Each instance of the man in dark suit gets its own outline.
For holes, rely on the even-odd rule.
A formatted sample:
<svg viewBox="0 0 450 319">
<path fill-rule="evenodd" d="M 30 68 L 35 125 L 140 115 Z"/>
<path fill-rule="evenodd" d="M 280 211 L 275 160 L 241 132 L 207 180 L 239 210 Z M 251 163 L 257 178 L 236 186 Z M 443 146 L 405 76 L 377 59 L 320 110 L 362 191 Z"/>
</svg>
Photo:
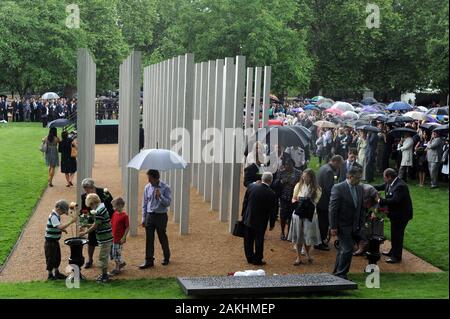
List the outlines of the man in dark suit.
<svg viewBox="0 0 450 319">
<path fill-rule="evenodd" d="M 81 195 L 81 213 L 90 213 L 90 208 L 86 206 L 85 200 L 88 194 L 95 193 L 98 195 L 102 203 L 104 203 L 105 207 L 109 214 L 110 219 L 114 212 L 112 204 L 113 197 L 109 192 L 105 192 L 105 189 L 96 187 L 94 182 L 91 178 L 87 178 L 82 181 L 82 186 L 85 192 L 85 193 Z M 85 269 L 91 268 L 93 263 L 93 256 L 95 249 L 98 244 L 96 238 L 95 232 L 90 232 L 88 235 L 88 260 L 85 265 Z M 89 223 L 94 223 L 93 217 L 89 219 Z"/>
<path fill-rule="evenodd" d="M 366 179 L 368 183 L 369 183 L 373 182 L 374 178 L 375 169 L 376 157 L 376 152 L 378 144 L 378 134 L 374 132 L 368 132 L 367 139 L 367 145 L 365 154 L 366 170 Z"/>
<path fill-rule="evenodd" d="M 413 209 L 412 202 L 407 184 L 397 176 L 397 172 L 393 169 L 389 168 L 384 171 L 383 177 L 386 184 L 375 186 L 378 191 L 385 190 L 385 199 L 378 197 L 377 200 L 380 206 L 386 206 L 388 209 L 388 214 L 391 224 L 391 250 L 388 252 L 383 252 L 383 255 L 390 257 L 385 261 L 388 263 L 399 263 L 402 259 L 403 242 L 405 229 L 409 221 L 413 216 Z"/>
<path fill-rule="evenodd" d="M 349 172 L 352 167 L 358 167 L 362 169 L 361 165 L 357 163 L 356 159 L 358 154 L 356 149 L 351 149 L 349 150 L 347 159 L 343 164 L 340 171 L 340 175 L 339 182 L 341 182 L 345 181 L 347 177 L 347 173 Z"/>
<path fill-rule="evenodd" d="M 328 209 L 330 200 L 331 190 L 334 185 L 338 183 L 340 174 L 340 169 L 343 163 L 343 159 L 340 155 L 336 155 L 331 158 L 329 163 L 324 165 L 319 169 L 318 176 L 318 183 L 322 190 L 322 194 L 316 208 L 317 208 L 318 220 L 322 244 L 315 246 L 315 249 L 328 251 L 329 249 L 328 245 L 325 242 L 328 236 L 329 221 L 328 217 L 329 213 Z"/>
<path fill-rule="evenodd" d="M 332 236 L 337 236 L 339 240 L 339 251 L 336 257 L 336 261 L 333 275 L 346 279 L 350 268 L 353 254 L 354 240 L 359 237 L 365 220 L 363 201 L 363 191 L 362 187 L 359 183 L 362 176 L 362 169 L 358 167 L 352 167 L 347 174 L 347 180 L 341 183 L 334 185 L 331 192 L 329 207 L 329 213 L 330 231 Z"/>
<path fill-rule="evenodd" d="M 244 237 L 244 245 L 245 253 L 248 263 L 256 265 L 263 265 L 267 263 L 263 260 L 264 238 L 268 223 L 270 222 L 270 232 L 274 228 L 278 207 L 278 202 L 276 194 L 270 187 L 273 180 L 273 175 L 266 171 L 262 176 L 261 181 L 249 185 L 245 194 L 242 211 L 242 218 L 243 222 L 246 227 Z"/>
</svg>

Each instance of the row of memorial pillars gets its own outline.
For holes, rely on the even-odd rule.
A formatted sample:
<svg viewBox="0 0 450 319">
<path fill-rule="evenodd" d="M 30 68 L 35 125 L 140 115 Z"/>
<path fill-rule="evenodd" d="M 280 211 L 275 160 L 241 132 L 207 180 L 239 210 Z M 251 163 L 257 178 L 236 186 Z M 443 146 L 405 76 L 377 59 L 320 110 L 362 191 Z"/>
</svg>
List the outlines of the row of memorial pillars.
<svg viewBox="0 0 450 319">
<path fill-rule="evenodd" d="M 83 48 L 78 50 L 77 55 L 77 87 L 78 97 L 77 120 L 77 142 L 78 146 L 77 165 L 77 201 L 81 209 L 81 195 L 83 191 L 81 184 L 83 179 L 92 177 L 92 173 L 95 155 L 95 124 L 96 116 L 95 109 L 96 87 L 96 65 L 88 50 Z"/>
<path fill-rule="evenodd" d="M 142 53 L 138 51 L 133 51 L 128 58 L 124 60 L 120 67 L 119 84 L 119 107 L 120 111 L 119 122 L 119 155 L 119 166 L 121 167 L 122 187 L 126 206 L 125 208 L 130 217 L 130 234 L 135 237 L 137 234 L 139 207 L 138 202 L 138 171 L 127 167 L 128 162 L 139 152 L 139 132 L 140 110 L 141 73 Z"/>
<path fill-rule="evenodd" d="M 211 210 L 218 211 L 220 221 L 229 223 L 230 232 L 239 215 L 241 172 L 241 161 L 239 157 L 245 145 L 239 143 L 243 139 L 227 138 L 226 129 L 244 128 L 264 126 L 268 124 L 268 117 L 271 67 L 264 67 L 264 86 L 262 82 L 263 67 L 255 68 L 255 76 L 253 81 L 253 68 L 248 68 L 246 82 L 246 58 L 242 56 L 208 61 L 194 64 L 194 54 L 185 54 L 144 68 L 144 103 L 143 124 L 145 135 L 145 148 L 173 149 L 181 155 L 189 165 L 187 169 L 162 172 L 162 179 L 171 186 L 173 198 L 171 207 L 175 223 L 180 223 L 180 234 L 187 234 L 189 230 L 189 210 L 191 182 L 205 201 L 211 203 Z M 259 119 L 261 91 L 263 96 L 262 119 Z M 252 123 L 251 116 L 252 101 L 254 104 L 254 119 Z M 212 157 L 219 160 L 205 162 L 205 157 Z M 246 115 L 243 119 L 244 106 L 246 110 Z"/>
<path fill-rule="evenodd" d="M 177 150 L 181 150 L 180 155 L 190 164 L 192 138 L 188 132 L 192 132 L 193 122 L 192 114 L 193 106 L 194 60 L 194 54 L 186 54 L 144 68 L 144 86 L 143 121 L 145 148 L 173 149 L 176 139 L 182 139 Z M 180 235 L 189 234 L 189 217 L 191 173 L 191 164 L 185 169 L 162 172 L 161 179 L 170 185 L 172 192 L 172 202 L 171 209 L 174 214 L 174 222 L 180 225 Z"/>
</svg>

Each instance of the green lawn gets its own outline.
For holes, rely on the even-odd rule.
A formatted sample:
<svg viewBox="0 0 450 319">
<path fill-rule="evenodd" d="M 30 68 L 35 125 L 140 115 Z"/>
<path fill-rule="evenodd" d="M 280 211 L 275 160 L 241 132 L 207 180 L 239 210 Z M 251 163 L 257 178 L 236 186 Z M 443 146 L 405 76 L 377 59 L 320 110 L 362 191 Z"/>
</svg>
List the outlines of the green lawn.
<svg viewBox="0 0 450 319">
<path fill-rule="evenodd" d="M 445 188 L 434 190 L 412 186 L 410 188 L 414 205 L 414 218 L 407 228 L 405 243 L 407 249 L 445 271 L 441 273 L 423 274 L 411 274 L 381 273 L 381 289 L 369 289 L 365 287 L 366 274 L 350 274 L 350 279 L 358 283 L 358 290 L 336 294 L 321 294 L 294 297 L 307 298 L 448 298 L 448 194 Z M 47 180 L 47 172 L 42 155 L 38 150 L 41 138 L 47 134 L 47 129 L 43 129 L 39 124 L 9 124 L 0 126 L 0 195 L 0 264 L 3 263 L 17 240 L 23 227 L 46 186 Z M 91 281 L 81 283 L 80 289 L 66 289 L 64 282 L 0 283 L 0 298 L 128 298 L 132 299 L 145 298 L 185 298 L 175 279 L 118 280 L 106 285 L 101 285 Z M 317 170 L 318 166 L 317 158 L 312 158 L 311 167 Z M 389 238 L 389 224 L 387 224 L 386 233 Z"/>
<path fill-rule="evenodd" d="M 449 195 L 445 184 L 441 184 L 440 188 L 431 190 L 429 187 L 417 187 L 418 181 L 410 180 L 408 183 L 413 203 L 414 212 L 413 220 L 410 221 L 406 229 L 404 243 L 406 249 L 439 268 L 448 272 L 449 266 L 449 199 Z M 385 231 L 386 238 L 390 238 L 390 227 L 389 220 L 386 218 Z M 313 156 L 310 167 L 317 171 L 318 169 L 318 159 Z M 382 184 L 383 180 L 378 176 L 373 184 Z"/>
<path fill-rule="evenodd" d="M 173 299 L 187 298 L 173 277 L 168 279 L 148 279 L 121 281 L 117 280 L 107 284 L 99 284 L 93 281 L 81 282 L 79 289 L 67 289 L 64 281 L 54 282 L 8 283 L 0 283 L 0 298 L 26 298 L 69 299 L 87 298 L 92 299 Z M 357 290 L 334 293 L 276 296 L 270 297 L 284 298 L 288 297 L 301 298 L 364 298 L 377 299 L 384 298 L 388 299 L 425 298 L 448 298 L 448 272 L 434 274 L 399 274 L 391 273 L 381 274 L 379 289 L 370 289 L 365 286 L 366 275 L 362 274 L 350 274 L 350 279 L 359 284 Z"/>
<path fill-rule="evenodd" d="M 2 265 L 16 242 L 24 225 L 30 217 L 31 213 L 47 184 L 47 169 L 45 165 L 43 156 L 39 149 L 41 139 L 47 134 L 48 130 L 44 128 L 38 123 L 29 124 L 23 123 L 16 124 L 0 124 L 0 220 L 0 266 Z"/>
</svg>

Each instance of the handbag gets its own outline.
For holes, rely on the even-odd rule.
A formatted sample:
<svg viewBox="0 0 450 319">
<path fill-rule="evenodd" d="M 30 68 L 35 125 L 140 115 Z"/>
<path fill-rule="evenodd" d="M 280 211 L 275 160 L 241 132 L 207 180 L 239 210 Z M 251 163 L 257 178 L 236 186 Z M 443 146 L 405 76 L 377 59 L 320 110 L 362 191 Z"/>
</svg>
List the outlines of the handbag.
<svg viewBox="0 0 450 319">
<path fill-rule="evenodd" d="M 244 237 L 245 229 L 246 226 L 245 225 L 243 222 L 244 221 L 236 221 L 233 231 L 233 235 L 239 237 Z"/>
<path fill-rule="evenodd" d="M 300 196 L 298 205 L 294 212 L 295 214 L 299 216 L 299 218 L 303 219 L 307 218 L 311 222 L 315 211 L 315 206 L 314 204 L 309 197 L 301 197 Z"/>
<path fill-rule="evenodd" d="M 71 156 L 72 158 L 76 158 L 77 156 L 77 148 L 72 142 L 71 147 Z"/>
<path fill-rule="evenodd" d="M 45 140 L 43 141 L 42 142 L 39 149 L 41 152 L 46 153 L 47 151 L 47 141 Z"/>
</svg>

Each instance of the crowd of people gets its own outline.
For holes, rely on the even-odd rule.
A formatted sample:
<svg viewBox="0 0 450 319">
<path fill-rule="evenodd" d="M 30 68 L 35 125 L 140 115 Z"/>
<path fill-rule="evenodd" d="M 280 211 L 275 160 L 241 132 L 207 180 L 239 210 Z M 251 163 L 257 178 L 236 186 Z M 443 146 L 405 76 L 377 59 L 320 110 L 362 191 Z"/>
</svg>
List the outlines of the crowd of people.
<svg viewBox="0 0 450 319">
<path fill-rule="evenodd" d="M 44 128 L 46 127 L 48 122 L 62 118 L 70 118 L 76 113 L 77 107 L 77 99 L 68 99 L 64 98 L 47 100 L 36 98 L 15 98 L 11 100 L 4 96 L 0 98 L 0 121 L 15 122 L 42 122 Z"/>
<path fill-rule="evenodd" d="M 276 221 L 280 221 L 280 240 L 292 242 L 297 253 L 294 265 L 299 266 L 306 262 L 314 263 L 313 250 L 330 251 L 329 243 L 334 238 L 339 240 L 338 250 L 333 275 L 347 278 L 353 256 L 364 256 L 368 250 L 369 239 L 373 231 L 372 225 L 382 220 L 383 216 L 389 218 L 391 223 L 391 250 L 383 252 L 387 263 L 398 263 L 402 261 L 404 232 L 413 215 L 413 207 L 407 183 L 417 178 L 421 188 L 429 175 L 431 189 L 437 188 L 439 179 L 448 175 L 448 137 L 436 132 L 423 121 L 374 119 L 362 126 L 340 120 L 332 114 L 317 109 L 310 112 L 299 112 L 289 125 L 300 125 L 308 129 L 311 135 L 309 142 L 305 144 L 276 145 L 271 149 L 262 142 L 257 142 L 251 152 L 247 154 L 243 183 L 247 189 L 243 200 L 242 219 L 245 226 L 244 251 L 248 263 L 255 265 L 264 265 L 264 237 L 268 224 L 270 231 L 274 229 Z M 79 236 L 88 236 L 88 260 L 84 268 L 92 268 L 95 246 L 100 246 L 99 264 L 102 271 L 97 280 L 101 282 L 108 282 L 110 274 L 118 275 L 126 264 L 122 257 L 122 248 L 129 230 L 129 219 L 123 209 L 125 204 L 122 198 L 114 199 L 106 189 L 96 187 L 92 179 L 85 179 L 82 183 L 83 190 L 81 214 L 62 226 L 60 216 L 69 210 L 67 202 L 58 202 L 48 220 L 45 249 L 50 280 L 63 277 L 58 270 L 60 259 L 59 246 L 53 242 L 60 240 L 60 234 L 76 219 L 82 220 Z M 162 247 L 164 258 L 161 265 L 168 265 L 171 255 L 166 232 L 171 195 L 170 186 L 160 180 L 159 171 L 148 170 L 148 183 L 145 187 L 142 203 L 142 226 L 146 231 L 145 262 L 138 268 L 145 269 L 154 267 L 154 244 L 156 231 Z M 62 141 L 56 136 L 56 129 L 50 129 L 49 135 L 43 140 L 47 142 L 46 162 L 49 167 L 49 186 L 51 186 L 55 169 L 58 164 L 58 148 L 65 160 L 65 167 L 62 171 L 66 176 L 68 188 L 73 185 L 71 179 L 76 169 L 76 163 L 67 164 L 67 156 L 73 159 L 72 152 L 74 138 L 63 132 Z M 318 155 L 320 167 L 316 173 L 310 162 L 312 154 Z M 275 173 L 267 172 L 267 159 L 276 159 Z M 115 260 L 115 269 L 108 273 L 108 257 Z M 384 184 L 372 185 L 377 176 L 383 177 Z M 394 135 L 397 128 L 409 129 Z M 323 126 L 324 121 L 333 125 Z M 384 191 L 384 197 L 380 196 L 379 191 Z"/>
<path fill-rule="evenodd" d="M 426 125 L 425 121 L 406 120 L 397 113 L 398 119 L 387 121 L 388 115 L 363 123 L 342 121 L 339 117 L 323 110 L 314 109 L 310 112 L 298 112 L 290 122 L 284 120 L 283 125 L 300 125 L 310 130 L 311 138 L 307 145 L 276 145 L 272 148 L 260 141 L 255 143 L 253 151 L 248 153 L 244 176 L 244 185 L 247 189 L 243 203 L 242 220 L 246 227 L 244 238 L 245 255 L 249 264 L 263 265 L 264 236 L 268 223 L 272 231 L 276 220 L 280 221 L 280 239 L 292 242 L 298 254 L 294 266 L 302 264 L 302 255 L 306 256 L 307 263 L 312 263 L 311 248 L 328 252 L 330 239 L 336 236 L 339 240 L 339 249 L 333 274 L 346 278 L 353 256 L 366 256 L 368 249 L 369 237 L 372 233 L 371 224 L 380 223 L 384 216 L 391 221 L 391 250 L 383 252 L 387 263 L 398 263 L 402 261 L 403 239 L 406 226 L 414 214 L 408 184 L 417 179 L 419 187 L 424 187 L 428 176 L 431 190 L 437 188 L 439 179 L 448 180 L 448 130 L 443 134 L 433 131 L 434 125 Z M 311 154 L 316 154 L 319 159 L 319 169 L 316 174 L 310 167 Z M 275 157 L 277 171 L 271 174 L 267 168 Z M 383 177 L 384 185 L 372 185 L 377 176 Z M 286 108 L 281 115 L 274 112 L 274 118 L 286 119 Z M 322 126 L 324 120 L 332 124 L 327 127 Z M 378 191 L 384 191 L 384 199 L 379 195 Z"/>
</svg>

